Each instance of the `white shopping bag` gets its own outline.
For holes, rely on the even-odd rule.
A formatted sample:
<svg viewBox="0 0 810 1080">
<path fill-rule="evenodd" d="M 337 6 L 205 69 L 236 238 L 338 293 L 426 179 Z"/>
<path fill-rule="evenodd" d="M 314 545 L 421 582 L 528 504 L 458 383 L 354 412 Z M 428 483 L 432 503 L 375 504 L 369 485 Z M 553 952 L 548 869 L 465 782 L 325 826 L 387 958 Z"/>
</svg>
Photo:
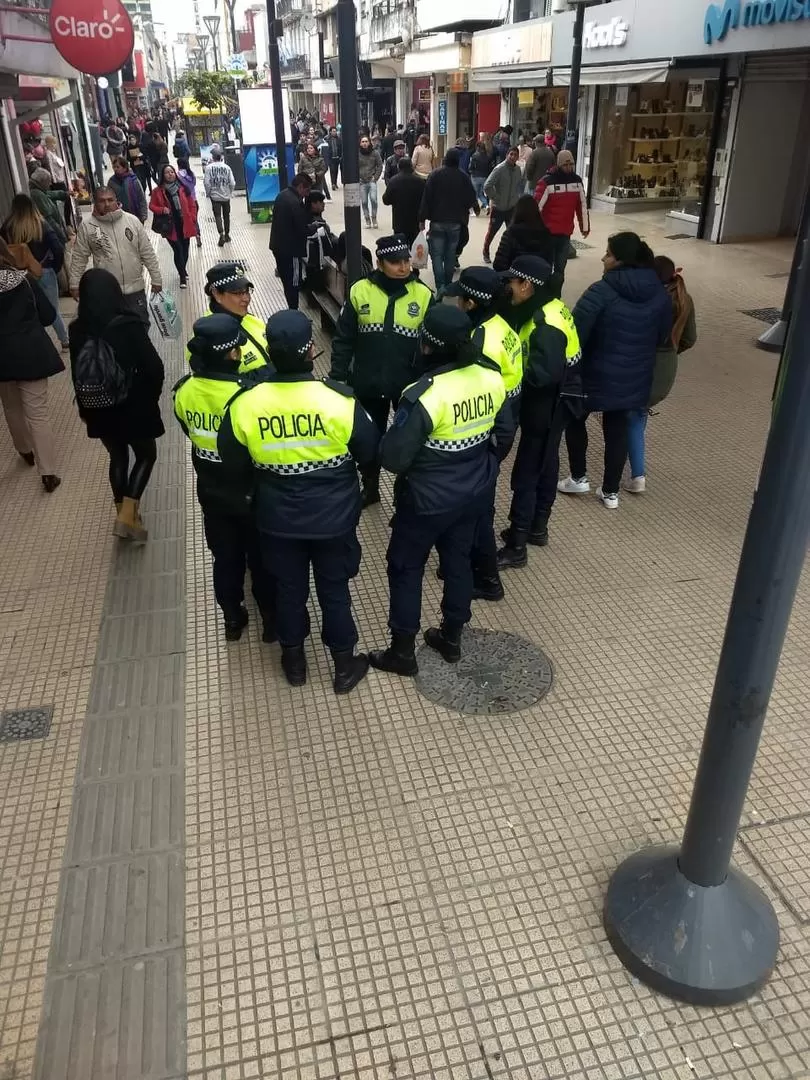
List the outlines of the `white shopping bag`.
<svg viewBox="0 0 810 1080">
<path fill-rule="evenodd" d="M 412 267 L 415 269 L 425 269 L 428 264 L 428 250 L 427 237 L 423 229 L 416 238 L 411 248 L 410 254 Z"/>
<path fill-rule="evenodd" d="M 167 339 L 178 340 L 182 334 L 182 320 L 174 299 L 169 292 L 160 292 L 150 294 L 149 305 L 150 313 L 162 337 Z"/>
</svg>

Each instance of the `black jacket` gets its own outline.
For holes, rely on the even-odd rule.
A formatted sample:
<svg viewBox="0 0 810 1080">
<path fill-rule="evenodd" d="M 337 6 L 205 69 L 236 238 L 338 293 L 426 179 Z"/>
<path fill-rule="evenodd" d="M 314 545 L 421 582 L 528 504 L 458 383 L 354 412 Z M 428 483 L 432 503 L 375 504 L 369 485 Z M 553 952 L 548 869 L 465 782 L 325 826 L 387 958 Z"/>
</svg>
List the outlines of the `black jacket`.
<svg viewBox="0 0 810 1080">
<path fill-rule="evenodd" d="M 163 364 L 149 337 L 148 331 L 138 316 L 128 313 L 114 317 L 100 336 L 110 344 L 121 367 L 133 373 L 130 395 L 123 404 L 103 409 L 79 410 L 80 418 L 86 423 L 88 438 L 122 441 L 158 438 L 164 434 L 159 401 L 164 379 Z M 72 373 L 79 352 L 90 336 L 77 320 L 69 325 L 69 346 Z"/>
<path fill-rule="evenodd" d="M 229 474 L 236 489 L 242 490 L 246 484 L 253 487 L 257 526 L 262 533 L 290 538 L 325 539 L 343 536 L 355 528 L 359 521 L 362 507 L 357 467 L 371 465 L 376 459 L 380 435 L 377 427 L 359 403 L 355 403 L 353 431 L 347 447 L 353 459 L 336 467 L 300 474 L 282 475 L 269 470 L 255 468 L 247 448 L 235 437 L 229 412 L 225 413 L 219 432 L 217 443 L 223 467 Z M 286 382 L 316 381 L 313 374 L 273 374 L 263 377 L 266 382 Z M 352 396 L 351 390 L 344 385 L 324 380 L 339 393 Z"/>
<path fill-rule="evenodd" d="M 540 256 L 553 265 L 553 251 L 551 234 L 542 222 L 540 228 L 533 228 L 525 224 L 509 225 L 502 237 L 492 264 L 494 270 L 499 272 L 509 269 L 516 257 L 528 254 Z"/>
<path fill-rule="evenodd" d="M 0 274 L 0 382 L 38 380 L 63 372 L 64 364 L 44 328 L 54 323 L 56 312 L 40 288 L 27 279 L 21 280 L 14 271 L 7 278 L 5 273 Z"/>
<path fill-rule="evenodd" d="M 469 167 L 469 172 L 471 176 L 482 177 L 487 177 L 492 169 L 492 158 L 484 151 L 476 151 L 470 156 Z"/>
<path fill-rule="evenodd" d="M 357 314 L 349 299 L 344 302 L 335 329 L 332 345 L 330 378 L 351 385 L 359 399 L 385 397 L 398 401 L 403 389 L 416 378 L 414 366 L 416 339 L 396 333 L 392 329 L 395 301 L 406 293 L 405 286 L 413 277 L 400 281 L 390 279 L 376 269 L 369 279 L 386 293 L 388 301 L 383 328 L 378 332 L 359 334 Z M 422 288 L 430 290 L 420 282 Z"/>
<path fill-rule="evenodd" d="M 397 173 L 386 186 L 382 196 L 383 204 L 392 206 L 392 231 L 403 233 L 411 245 L 419 232 L 420 210 L 426 182 L 413 173 Z"/>
<path fill-rule="evenodd" d="M 305 257 L 308 229 L 308 214 L 303 202 L 294 188 L 289 187 L 280 193 L 275 201 L 271 229 L 269 247 L 276 254 L 283 257 Z"/>
<path fill-rule="evenodd" d="M 444 166 L 433 171 L 424 183 L 422 203 L 420 209 L 420 221 L 429 220 L 436 223 L 445 223 L 468 224 L 470 210 L 479 211 L 479 204 L 469 176 L 457 167 Z"/>
<path fill-rule="evenodd" d="M 332 163 L 342 160 L 342 153 L 343 149 L 341 136 L 337 135 L 328 137 L 329 159 Z"/>
<path fill-rule="evenodd" d="M 531 298 L 521 305 L 503 307 L 500 313 L 515 331 L 519 331 L 531 318 L 536 322 L 530 339 L 528 353 L 525 359 L 520 408 L 520 427 L 535 434 L 545 434 L 550 428 L 563 384 L 567 377 L 566 352 L 566 338 L 562 331 L 546 323 L 541 309 L 553 296 L 539 289 Z"/>
<path fill-rule="evenodd" d="M 424 446 L 433 429 L 431 418 L 418 397 L 430 386 L 433 376 L 449 371 L 471 366 L 468 355 L 433 369 L 406 391 L 400 402 L 394 423 L 383 437 L 380 450 L 382 467 L 398 476 L 395 488 L 397 508 L 428 515 L 450 512 L 465 505 L 472 506 L 491 491 L 496 481 L 499 463 L 510 451 L 515 435 L 515 422 L 509 398 L 504 401 L 496 417 L 491 440 L 451 454 Z M 479 362 L 496 370 L 497 366 L 482 357 Z"/>
<path fill-rule="evenodd" d="M 383 178 L 386 184 L 390 183 L 398 174 L 398 168 L 401 157 L 397 157 L 395 153 L 392 153 L 385 158 L 384 163 Z"/>
</svg>

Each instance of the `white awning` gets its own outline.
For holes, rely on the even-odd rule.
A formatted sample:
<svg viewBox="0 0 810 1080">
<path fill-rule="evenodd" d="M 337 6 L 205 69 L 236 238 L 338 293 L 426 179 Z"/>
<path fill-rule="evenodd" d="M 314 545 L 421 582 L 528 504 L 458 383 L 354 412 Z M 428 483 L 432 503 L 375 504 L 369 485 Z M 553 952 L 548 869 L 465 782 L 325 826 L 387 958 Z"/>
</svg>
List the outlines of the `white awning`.
<svg viewBox="0 0 810 1080">
<path fill-rule="evenodd" d="M 470 87 L 471 91 L 488 92 L 502 88 L 541 88 L 546 86 L 549 67 L 545 66 L 522 69 L 496 68 L 484 69 L 470 72 Z"/>
<path fill-rule="evenodd" d="M 666 82 L 673 74 L 670 60 L 661 61 L 582 67 L 580 81 L 582 85 L 628 85 Z M 555 86 L 566 86 L 570 84 L 570 68 L 555 68 L 553 70 L 553 82 Z"/>
</svg>

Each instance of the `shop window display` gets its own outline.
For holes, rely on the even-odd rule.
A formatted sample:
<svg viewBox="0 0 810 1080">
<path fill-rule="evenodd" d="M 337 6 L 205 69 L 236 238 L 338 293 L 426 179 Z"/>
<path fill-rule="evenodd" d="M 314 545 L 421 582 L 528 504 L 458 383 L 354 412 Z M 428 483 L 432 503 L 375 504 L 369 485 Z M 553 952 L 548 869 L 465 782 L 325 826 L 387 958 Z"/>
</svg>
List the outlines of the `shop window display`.
<svg viewBox="0 0 810 1080">
<path fill-rule="evenodd" d="M 667 206 L 679 206 L 684 212 L 698 214 L 707 170 L 707 159 L 717 82 L 702 79 L 699 83 L 680 81 L 637 87 L 612 87 L 604 91 L 598 134 L 594 197 L 609 202 L 643 202 L 653 205 L 653 200 L 664 201 Z"/>
<path fill-rule="evenodd" d="M 564 136 L 568 104 L 568 89 L 544 89 L 542 90 L 518 90 L 517 95 L 517 104 L 515 128 L 518 135 L 523 135 L 527 140 L 537 134 L 542 134 L 546 128 L 552 130 L 560 143 Z"/>
</svg>

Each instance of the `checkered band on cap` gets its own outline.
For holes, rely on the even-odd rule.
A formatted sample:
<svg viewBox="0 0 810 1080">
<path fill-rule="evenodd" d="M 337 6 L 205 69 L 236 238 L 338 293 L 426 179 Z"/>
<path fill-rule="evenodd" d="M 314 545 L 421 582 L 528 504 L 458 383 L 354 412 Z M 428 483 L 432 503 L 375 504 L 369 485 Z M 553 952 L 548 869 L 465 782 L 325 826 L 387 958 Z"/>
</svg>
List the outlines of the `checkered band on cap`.
<svg viewBox="0 0 810 1080">
<path fill-rule="evenodd" d="M 245 279 L 244 273 L 237 274 L 233 274 L 220 278 L 213 279 L 210 283 L 212 287 L 220 289 L 223 286 Z M 248 287 L 252 287 L 248 281 L 247 283 Z"/>
<path fill-rule="evenodd" d="M 492 300 L 495 294 L 494 292 L 487 292 L 475 289 L 462 280 L 460 278 L 458 283 L 464 295 L 475 299 L 484 300 Z"/>
<path fill-rule="evenodd" d="M 424 340 L 437 347 L 444 347 L 447 343 L 427 330 L 423 324 L 420 328 L 419 334 Z"/>
<path fill-rule="evenodd" d="M 403 258 L 410 256 L 410 250 L 407 245 L 402 242 L 399 242 L 385 247 L 378 246 L 376 250 L 377 256 L 384 259 L 396 255 Z"/>
<path fill-rule="evenodd" d="M 240 335 L 238 334 L 233 339 L 225 343 L 219 343 L 211 345 L 212 350 L 218 352 L 226 352 L 240 345 Z"/>
<path fill-rule="evenodd" d="M 538 278 L 527 273 L 510 267 L 510 268 L 506 275 L 507 277 L 523 279 L 529 281 L 537 286 L 541 286 L 545 284 L 545 280 Z"/>
<path fill-rule="evenodd" d="M 325 460 L 313 461 L 305 461 L 288 464 L 284 463 L 274 464 L 265 464 L 254 461 L 254 466 L 259 469 L 272 472 L 278 475 L 296 475 L 313 472 L 318 470 L 336 468 L 352 459 L 349 453 Z"/>
</svg>

